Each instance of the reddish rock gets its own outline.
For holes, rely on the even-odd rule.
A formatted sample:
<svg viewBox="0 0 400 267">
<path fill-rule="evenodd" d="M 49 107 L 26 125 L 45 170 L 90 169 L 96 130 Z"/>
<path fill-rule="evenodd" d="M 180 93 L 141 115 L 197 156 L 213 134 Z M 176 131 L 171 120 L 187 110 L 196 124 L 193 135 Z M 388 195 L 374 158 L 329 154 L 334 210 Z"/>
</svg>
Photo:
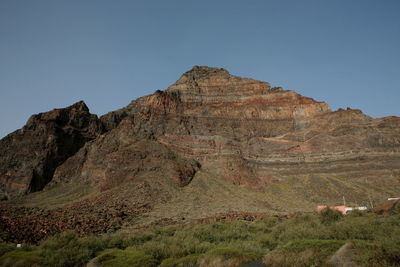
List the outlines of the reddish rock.
<svg viewBox="0 0 400 267">
<path fill-rule="evenodd" d="M 400 199 L 391 199 L 393 200 L 388 200 L 380 204 L 373 209 L 373 212 L 383 215 L 392 215 L 396 214 L 400 212 Z"/>
</svg>

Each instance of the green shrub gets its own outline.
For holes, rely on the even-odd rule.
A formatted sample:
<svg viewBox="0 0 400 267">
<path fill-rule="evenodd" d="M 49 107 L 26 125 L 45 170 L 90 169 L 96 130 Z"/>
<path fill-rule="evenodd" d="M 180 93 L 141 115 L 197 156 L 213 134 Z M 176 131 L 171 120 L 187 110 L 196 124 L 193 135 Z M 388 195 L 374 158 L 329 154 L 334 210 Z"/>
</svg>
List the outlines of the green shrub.
<svg viewBox="0 0 400 267">
<path fill-rule="evenodd" d="M 293 240 L 304 239 L 327 239 L 326 227 L 320 223 L 320 221 L 317 216 L 311 215 L 303 215 L 292 219 L 288 219 L 283 221 L 272 229 L 271 235 L 271 239 L 282 244 L 286 244 L 288 242 Z"/>
<path fill-rule="evenodd" d="M 318 266 L 324 264 L 328 257 L 337 251 L 346 241 L 332 240 L 298 240 L 290 242 L 283 246 L 279 247 L 266 255 L 263 260 L 267 265 L 276 266 Z"/>
<path fill-rule="evenodd" d="M 400 238 L 399 240 L 400 233 L 400 227 L 395 227 L 397 228 L 391 227 L 387 227 L 389 228 L 386 228 L 387 233 L 386 234 L 382 234 L 378 237 L 377 237 L 375 242 L 379 245 L 380 249 L 377 251 L 380 251 L 379 255 L 383 255 L 383 257 L 386 261 L 392 263 L 390 264 L 397 263 L 400 265 Z M 387 224 L 383 224 L 383 226 L 387 226 Z"/>
<path fill-rule="evenodd" d="M 204 255 L 215 255 L 227 257 L 235 257 L 245 259 L 253 260 L 257 259 L 260 255 L 258 255 L 252 252 L 240 250 L 235 248 L 227 247 L 223 247 L 219 248 L 216 248 L 209 251 Z"/>
<path fill-rule="evenodd" d="M 353 242 L 355 248 L 357 252 L 352 259 L 361 266 L 400 266 L 400 254 L 399 241 L 393 243 L 389 243 L 358 241 L 358 240 Z"/>
<path fill-rule="evenodd" d="M 329 224 L 335 222 L 339 220 L 343 217 L 342 213 L 336 210 L 331 209 L 329 208 L 325 208 L 319 213 L 319 217 L 322 224 Z"/>
<path fill-rule="evenodd" d="M 207 225 L 200 225 L 196 226 L 191 230 L 193 237 L 201 241 L 213 243 L 223 242 L 235 240 L 246 240 L 252 238 L 254 234 L 254 231 L 252 231 L 252 226 L 243 222 L 237 221 L 236 222 L 222 223 L 215 223 Z"/>
<path fill-rule="evenodd" d="M 139 251 L 129 248 L 125 250 L 115 249 L 109 249 L 102 252 L 100 254 L 97 258 L 97 260 L 102 266 L 107 267 L 150 267 L 157 266 L 157 261 L 151 256 L 146 254 L 142 251 Z"/>
<path fill-rule="evenodd" d="M 45 266 L 43 259 L 40 254 L 40 251 L 37 250 L 35 251 L 13 250 L 13 251 L 8 252 L 1 256 L 0 259 L 0 266 L 5 267 L 34 267 Z"/>
<path fill-rule="evenodd" d="M 199 254 L 193 254 L 180 258 L 170 258 L 163 260 L 159 266 L 160 267 L 171 267 L 180 266 L 195 265 L 199 257 Z"/>
<path fill-rule="evenodd" d="M 134 258 L 149 260 L 146 264 L 161 263 L 167 266 L 194 259 L 196 255 L 200 255 L 199 261 L 228 265 L 264 255 L 268 252 L 267 260 L 274 256 L 273 263 L 289 264 L 291 260 L 297 260 L 296 253 L 300 254 L 299 258 L 304 264 L 319 262 L 321 258 L 332 252 L 331 248 L 340 243 L 351 240 L 356 244 L 361 241 L 358 250 L 360 256 L 358 260 L 363 265 L 371 265 L 384 262 L 391 266 L 400 261 L 400 242 L 398 238 L 400 234 L 400 215 L 381 217 L 372 213 L 354 214 L 344 217 L 336 211 L 328 210 L 320 214 L 310 214 L 298 215 L 291 219 L 271 217 L 249 223 L 240 221 L 224 223 L 215 223 L 199 225 L 159 227 L 142 231 L 128 232 L 78 238 L 74 233 L 65 233 L 57 235 L 45 241 L 38 248 L 25 246 L 19 250 L 6 245 L 0 245 L 0 256 L 16 251 L 21 252 L 18 256 L 20 260 L 26 256 L 28 261 L 32 255 L 38 256 L 45 266 L 83 266 L 91 259 L 107 250 L 108 260 L 122 261 L 121 256 L 127 254 L 138 255 Z M 117 249 L 113 254 L 107 249 Z M 320 245 L 328 249 L 317 248 Z"/>
<path fill-rule="evenodd" d="M 263 234 L 255 237 L 255 238 L 258 242 L 260 244 L 261 248 L 265 249 L 272 250 L 276 248 L 278 244 L 278 241 L 274 239 L 271 235 L 267 234 Z"/>
<path fill-rule="evenodd" d="M 333 239 L 346 240 L 351 240 L 355 239 L 364 240 L 374 240 L 377 233 L 381 227 L 381 222 L 373 217 L 366 217 L 346 217 L 334 224 L 330 224 L 326 226 L 326 229 L 329 234 L 329 238 Z"/>
<path fill-rule="evenodd" d="M 365 211 L 360 210 L 354 209 L 356 210 L 353 210 L 347 213 L 347 216 L 350 217 L 362 217 L 366 215 L 368 213 Z"/>
<path fill-rule="evenodd" d="M 121 247 L 126 248 L 126 247 L 137 246 L 141 245 L 147 242 L 152 240 L 154 238 L 158 235 L 154 232 L 142 231 L 144 232 L 136 232 L 128 235 L 124 233 L 115 235 L 114 239 L 122 239 Z M 112 246 L 110 247 L 114 247 L 116 246 Z"/>
<path fill-rule="evenodd" d="M 45 263 L 49 266 L 82 266 L 92 258 L 94 257 L 95 253 L 86 245 L 73 233 L 67 232 L 53 237 L 44 242 L 41 247 Z"/>
<path fill-rule="evenodd" d="M 15 249 L 15 247 L 5 244 L 0 243 L 0 256 L 2 256 L 2 255 Z"/>
<path fill-rule="evenodd" d="M 208 251 L 205 255 L 200 256 L 197 263 L 201 266 L 237 266 L 244 263 L 256 260 L 262 257 L 261 255 L 251 252 L 240 250 L 235 248 L 227 247 L 222 248 L 218 248 Z"/>
</svg>

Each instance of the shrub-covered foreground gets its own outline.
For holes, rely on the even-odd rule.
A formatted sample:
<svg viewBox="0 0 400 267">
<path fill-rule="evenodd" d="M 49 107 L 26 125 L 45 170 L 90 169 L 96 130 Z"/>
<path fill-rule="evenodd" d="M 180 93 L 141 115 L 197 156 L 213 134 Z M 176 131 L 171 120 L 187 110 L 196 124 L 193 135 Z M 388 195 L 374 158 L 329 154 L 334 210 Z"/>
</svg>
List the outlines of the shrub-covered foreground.
<svg viewBox="0 0 400 267">
<path fill-rule="evenodd" d="M 27 246 L 17 249 L 4 244 L 0 246 L 0 266 L 84 266 L 90 261 L 95 266 L 188 266 L 197 264 L 197 266 L 237 266 L 243 263 L 261 259 L 270 266 L 293 266 L 330 265 L 326 262 L 332 263 L 332 256 L 364 266 L 400 266 L 400 215 L 381 217 L 372 213 L 358 213 L 344 217 L 330 212 L 319 214 L 309 214 L 299 215 L 291 219 L 271 217 L 249 223 L 240 221 L 225 223 L 216 223 L 204 225 L 186 226 L 179 225 L 134 232 L 123 232 L 109 235 L 78 238 L 73 232 L 65 233 L 52 237 L 38 246 Z M 347 250 L 336 252 L 345 244 L 351 244 Z"/>
</svg>

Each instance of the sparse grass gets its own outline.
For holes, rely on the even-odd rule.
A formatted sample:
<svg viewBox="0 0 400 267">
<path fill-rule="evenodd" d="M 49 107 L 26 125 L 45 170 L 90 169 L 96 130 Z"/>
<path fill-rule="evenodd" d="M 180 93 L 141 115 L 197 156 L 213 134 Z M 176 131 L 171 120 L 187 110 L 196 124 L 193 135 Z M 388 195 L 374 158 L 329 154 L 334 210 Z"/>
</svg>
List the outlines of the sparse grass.
<svg viewBox="0 0 400 267">
<path fill-rule="evenodd" d="M 63 207 L 69 203 L 84 199 L 90 196 L 90 194 L 95 193 L 94 190 L 84 185 L 76 185 L 66 184 L 66 185 L 55 187 L 45 191 L 41 191 L 29 194 L 23 198 L 18 198 L 10 202 L 17 204 L 23 204 L 23 206 L 32 207 L 38 207 L 48 209 L 53 209 L 57 207 Z"/>
<path fill-rule="evenodd" d="M 349 216 L 336 216 L 336 214 L 311 214 L 300 214 L 291 219 L 272 217 L 259 220 L 251 223 L 242 221 L 197 225 L 158 227 L 146 230 L 103 235 L 79 238 L 73 233 L 64 233 L 48 239 L 39 246 L 18 250 L 12 247 L 4 245 L 0 247 L 0 252 L 4 254 L 0 259 L 0 266 L 6 266 L 12 259 L 25 260 L 38 265 L 51 266 L 82 266 L 98 255 L 100 260 L 109 266 L 119 266 L 139 264 L 143 266 L 172 266 L 195 263 L 213 264 L 217 262 L 230 266 L 248 261 L 260 259 L 265 255 L 264 259 L 268 264 L 278 266 L 292 265 L 296 266 L 316 264 L 320 265 L 342 245 L 350 241 L 354 244 L 354 248 L 357 252 L 353 259 L 361 265 L 382 266 L 397 266 L 400 261 L 400 215 L 382 217 L 372 213 L 360 213 Z"/>
</svg>

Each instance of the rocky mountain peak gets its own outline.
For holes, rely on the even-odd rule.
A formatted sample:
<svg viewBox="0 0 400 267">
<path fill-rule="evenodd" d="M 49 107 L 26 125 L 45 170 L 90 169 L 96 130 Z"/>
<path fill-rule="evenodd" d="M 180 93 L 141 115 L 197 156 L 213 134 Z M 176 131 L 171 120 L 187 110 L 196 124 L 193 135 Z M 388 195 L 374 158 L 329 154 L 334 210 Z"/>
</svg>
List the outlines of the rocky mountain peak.
<svg viewBox="0 0 400 267">
<path fill-rule="evenodd" d="M 268 83 L 248 78 L 243 78 L 230 74 L 226 69 L 204 66 L 194 66 L 192 69 L 186 72 L 172 85 L 166 90 L 171 91 L 178 91 L 182 94 L 193 94 L 198 95 L 200 94 L 206 97 L 209 96 L 223 95 L 227 96 L 233 94 L 238 95 L 254 95 L 263 94 L 272 89 Z"/>
<path fill-rule="evenodd" d="M 89 109 L 85 102 L 82 100 L 79 101 L 68 107 L 66 108 L 69 109 L 74 109 L 83 111 L 88 112 L 89 112 Z"/>
<path fill-rule="evenodd" d="M 223 69 L 203 66 L 194 66 L 167 89 L 135 100 L 125 107 L 100 117 L 90 113 L 85 103 L 81 101 L 65 108 L 33 115 L 25 127 L 0 140 L 0 199 L 48 207 L 56 203 L 63 206 L 61 215 L 72 212 L 73 220 L 82 225 L 82 230 L 97 232 L 108 231 L 108 225 L 99 222 L 114 224 L 114 217 L 104 217 L 116 211 L 130 215 L 118 217 L 118 224 L 125 224 L 125 216 L 131 222 L 154 221 L 175 218 L 198 218 L 227 211 L 295 212 L 301 210 L 311 211 L 320 203 L 334 205 L 345 196 L 348 202 L 367 203 L 389 196 L 399 196 L 400 166 L 400 119 L 395 117 L 376 119 L 364 115 L 361 111 L 348 109 L 332 112 L 327 104 L 279 87 L 272 87 L 266 82 L 235 76 Z M 6 223 L 0 222 L 1 228 L 11 238 L 23 229 L 14 216 Z M 51 233 L 54 224 L 46 222 L 43 226 L 28 229 L 29 235 L 35 235 L 36 241 L 44 238 L 41 228 Z M 63 229 L 75 229 L 70 220 Z M 39 217 L 29 217 L 29 225 Z M 64 218 L 57 213 L 56 223 Z M 38 193 L 20 197 L 31 192 Z"/>
<path fill-rule="evenodd" d="M 223 68 L 219 68 L 204 66 L 193 66 L 192 69 L 184 73 L 178 81 L 184 82 L 189 80 L 199 80 L 206 79 L 212 76 L 217 76 L 224 77 L 226 78 L 230 76 L 229 72 L 225 69 Z"/>
<path fill-rule="evenodd" d="M 80 117 L 90 117 L 96 115 L 91 115 L 87 106 L 84 101 L 79 101 L 65 108 L 59 108 L 46 112 L 35 114 L 30 117 L 27 123 L 24 127 L 24 129 L 30 129 L 35 128 L 38 124 L 43 123 L 47 123 L 51 122 L 64 125 L 69 122 L 74 121 L 82 123 L 84 123 Z"/>
</svg>

